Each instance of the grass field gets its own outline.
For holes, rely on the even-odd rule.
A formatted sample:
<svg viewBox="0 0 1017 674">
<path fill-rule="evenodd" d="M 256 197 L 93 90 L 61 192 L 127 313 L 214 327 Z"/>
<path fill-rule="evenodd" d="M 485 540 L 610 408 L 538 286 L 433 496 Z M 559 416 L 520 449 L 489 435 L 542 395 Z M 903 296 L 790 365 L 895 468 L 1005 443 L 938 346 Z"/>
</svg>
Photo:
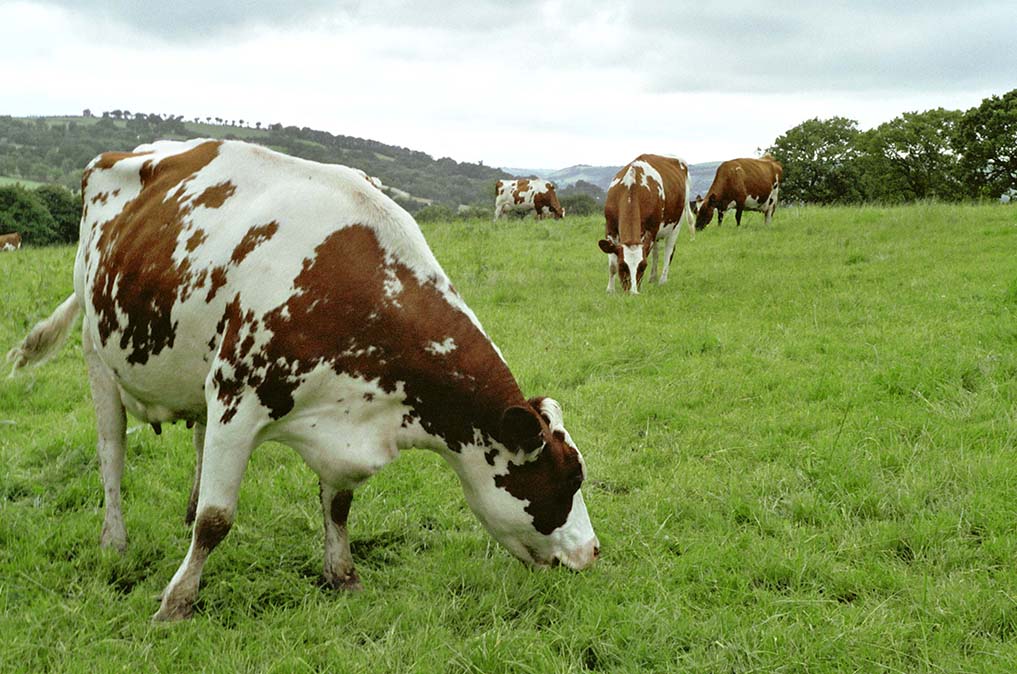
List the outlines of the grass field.
<svg viewBox="0 0 1017 674">
<path fill-rule="evenodd" d="M 584 492 L 602 547 L 602 559 L 587 572 L 530 572 L 497 546 L 468 511 L 454 475 L 434 454 L 412 450 L 358 490 L 351 516 L 353 551 L 365 590 L 340 596 L 319 587 L 321 536 L 316 480 L 291 449 L 269 444 L 256 452 L 245 478 L 237 524 L 207 565 L 195 618 L 175 625 L 152 624 L 157 597 L 185 554 L 190 532 L 182 523 L 194 459 L 182 424 L 156 436 L 145 426 L 130 435 L 124 491 L 129 550 L 123 557 L 97 548 L 102 512 L 93 420 L 78 337 L 51 363 L 0 386 L 0 671 L 427 672 L 1005 672 L 1017 670 L 1017 214 L 1013 207 L 924 204 L 904 208 L 780 209 L 769 228 L 753 213 L 741 228 L 710 226 L 691 243 L 683 231 L 667 286 L 645 285 L 641 297 L 607 296 L 600 219 L 429 224 L 424 233 L 450 276 L 500 347 L 527 395 L 550 395 L 562 402 L 567 426 L 589 464 Z M 73 249 L 28 249 L 0 256 L 0 347 L 8 348 L 70 292 Z"/>
</svg>

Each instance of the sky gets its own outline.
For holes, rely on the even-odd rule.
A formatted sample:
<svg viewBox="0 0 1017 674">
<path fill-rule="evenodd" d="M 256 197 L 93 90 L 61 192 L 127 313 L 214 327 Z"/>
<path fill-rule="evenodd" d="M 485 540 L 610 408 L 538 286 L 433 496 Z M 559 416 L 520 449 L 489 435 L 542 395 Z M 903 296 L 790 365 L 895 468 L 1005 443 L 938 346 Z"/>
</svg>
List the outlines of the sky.
<svg viewBox="0 0 1017 674">
<path fill-rule="evenodd" d="M 1017 1 L 873 0 L 806 2 L 619 0 L 443 0 L 271 0 L 28 0 L 0 0 L 0 115 L 52 115 L 115 110 L 279 123 L 376 140 L 462 161 L 481 161 L 490 166 L 554 169 L 578 164 L 623 165 L 642 152 L 678 155 L 694 163 L 755 155 L 785 131 L 808 119 L 844 116 L 869 129 L 906 112 L 936 108 L 965 109 L 1017 87 Z"/>
</svg>

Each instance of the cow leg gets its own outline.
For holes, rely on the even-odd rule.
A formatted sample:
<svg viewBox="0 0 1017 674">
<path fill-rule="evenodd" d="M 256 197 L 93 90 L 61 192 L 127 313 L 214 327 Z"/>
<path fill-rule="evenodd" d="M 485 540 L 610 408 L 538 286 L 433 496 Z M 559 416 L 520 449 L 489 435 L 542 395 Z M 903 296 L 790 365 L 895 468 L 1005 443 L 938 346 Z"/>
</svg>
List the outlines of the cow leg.
<svg viewBox="0 0 1017 674">
<path fill-rule="evenodd" d="M 122 552 L 126 550 L 127 540 L 121 505 L 121 482 L 124 465 L 124 452 L 126 436 L 126 420 L 125 411 L 119 391 L 111 371 L 99 358 L 94 348 L 86 321 L 83 331 L 82 345 L 87 367 L 97 426 L 97 451 L 104 491 L 105 514 L 100 539 L 100 546 L 105 548 L 112 547 Z"/>
<path fill-rule="evenodd" d="M 743 207 L 737 207 L 736 210 L 736 226 L 740 227 L 740 223 L 743 211 Z"/>
<path fill-rule="evenodd" d="M 672 232 L 667 235 L 663 269 L 659 280 L 659 284 L 663 284 L 667 281 L 670 265 L 672 261 L 680 227 L 676 225 Z"/>
<path fill-rule="evenodd" d="M 718 208 L 717 210 L 718 218 L 718 227 L 722 225 L 722 223 L 724 215 L 724 210 L 722 210 Z"/>
<path fill-rule="evenodd" d="M 206 430 L 196 517 L 189 549 L 183 561 L 164 591 L 160 608 L 153 618 L 158 621 L 178 620 L 190 617 L 197 594 L 203 567 L 211 552 L 225 538 L 233 524 L 241 481 L 253 447 L 250 429 L 254 424 L 239 420 L 240 414 L 227 426 L 210 423 Z M 211 419 L 215 413 L 210 409 Z"/>
<path fill-rule="evenodd" d="M 339 590 L 360 590 L 362 586 L 355 570 L 349 543 L 347 521 L 353 495 L 351 491 L 337 490 L 320 481 L 320 496 L 323 513 L 324 527 L 324 554 L 323 579 L 326 586 Z"/>
<path fill-rule="evenodd" d="M 185 516 L 185 524 L 192 525 L 195 519 L 197 508 L 197 504 L 200 486 L 200 480 L 203 456 L 203 451 L 206 426 L 202 423 L 196 423 L 193 430 L 193 443 L 196 455 L 195 472 L 191 491 Z"/>
<path fill-rule="evenodd" d="M 614 254 L 608 254 L 609 281 L 607 287 L 607 292 L 612 293 L 615 289 L 614 285 L 615 277 L 618 271 L 618 257 Z"/>
<path fill-rule="evenodd" d="M 651 282 L 656 278 L 658 278 L 659 254 L 659 245 L 657 241 L 655 241 L 651 247 L 651 263 L 650 278 Z"/>
</svg>

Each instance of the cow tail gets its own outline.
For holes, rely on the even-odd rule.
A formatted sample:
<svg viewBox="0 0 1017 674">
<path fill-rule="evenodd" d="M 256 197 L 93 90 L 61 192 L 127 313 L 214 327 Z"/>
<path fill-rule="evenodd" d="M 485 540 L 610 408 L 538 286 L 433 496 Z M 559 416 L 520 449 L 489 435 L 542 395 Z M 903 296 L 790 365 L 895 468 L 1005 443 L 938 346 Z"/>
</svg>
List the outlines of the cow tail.
<svg viewBox="0 0 1017 674">
<path fill-rule="evenodd" d="M 76 295 L 72 293 L 49 317 L 36 324 L 20 344 L 9 351 L 6 356 L 7 361 L 13 364 L 10 377 L 18 370 L 27 366 L 40 364 L 56 353 L 67 339 L 81 308 Z"/>
</svg>

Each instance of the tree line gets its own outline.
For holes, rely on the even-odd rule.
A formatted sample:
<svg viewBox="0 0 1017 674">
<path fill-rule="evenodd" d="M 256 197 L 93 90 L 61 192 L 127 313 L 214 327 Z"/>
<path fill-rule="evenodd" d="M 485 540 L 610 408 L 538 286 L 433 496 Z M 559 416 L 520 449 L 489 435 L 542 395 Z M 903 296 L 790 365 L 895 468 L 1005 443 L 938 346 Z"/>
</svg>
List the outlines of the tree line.
<svg viewBox="0 0 1017 674">
<path fill-rule="evenodd" d="M 905 113 L 871 130 L 860 131 L 856 121 L 842 117 L 807 120 L 778 137 L 768 151 L 784 165 L 784 181 L 781 187 L 781 201 L 827 204 L 869 202 L 899 203 L 927 199 L 954 201 L 1008 197 L 1017 192 L 1017 93 L 1016 89 L 1005 94 L 984 99 L 980 105 L 965 111 L 939 109 Z"/>
</svg>

